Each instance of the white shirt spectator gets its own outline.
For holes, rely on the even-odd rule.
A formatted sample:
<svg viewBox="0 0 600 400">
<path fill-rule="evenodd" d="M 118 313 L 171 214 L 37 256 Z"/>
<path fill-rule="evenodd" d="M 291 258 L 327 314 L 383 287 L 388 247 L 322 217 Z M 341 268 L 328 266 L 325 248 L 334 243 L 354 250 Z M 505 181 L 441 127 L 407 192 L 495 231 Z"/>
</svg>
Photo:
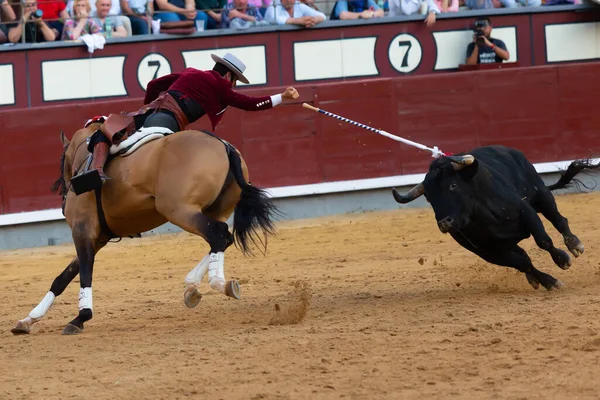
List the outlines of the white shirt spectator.
<svg viewBox="0 0 600 400">
<path fill-rule="evenodd" d="M 388 16 L 411 15 L 418 12 L 421 14 L 425 14 L 427 10 L 422 10 L 419 8 L 427 6 L 429 12 L 433 12 L 440 15 L 440 10 L 433 0 L 389 0 L 389 12 Z"/>
<path fill-rule="evenodd" d="M 268 8 L 265 17 L 267 21 L 281 25 L 286 24 L 289 19 L 297 19 L 305 17 L 312 17 L 322 19 L 323 22 L 326 18 L 325 14 L 310 7 L 305 4 L 296 1 L 293 5 L 292 16 L 289 12 L 283 5 L 278 4 L 277 6 Z M 283 4 L 289 1 L 283 0 Z"/>
<path fill-rule="evenodd" d="M 145 14 L 147 6 L 148 0 L 128 0 L 129 8 L 130 6 L 131 10 L 140 14 Z M 457 1 L 459 0 L 454 0 Z M 112 13 L 112 8 L 111 11 Z"/>
</svg>

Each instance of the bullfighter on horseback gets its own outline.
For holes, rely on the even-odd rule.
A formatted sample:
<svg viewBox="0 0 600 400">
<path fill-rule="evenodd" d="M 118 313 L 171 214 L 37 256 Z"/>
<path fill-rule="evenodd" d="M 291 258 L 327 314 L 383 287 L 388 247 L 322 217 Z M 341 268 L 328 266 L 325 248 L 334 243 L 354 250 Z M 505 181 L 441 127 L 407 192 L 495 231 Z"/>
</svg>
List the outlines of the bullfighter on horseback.
<svg viewBox="0 0 600 400">
<path fill-rule="evenodd" d="M 250 83 L 244 74 L 246 64 L 228 52 L 224 57 L 211 54 L 215 64 L 212 70 L 205 71 L 187 67 L 180 73 L 173 73 L 150 81 L 147 88 L 143 106 L 136 112 L 116 114 L 110 114 L 101 127 L 90 137 L 88 149 L 93 155 L 89 170 L 83 170 L 71 179 L 74 191 L 79 194 L 99 188 L 107 179 L 103 170 L 111 144 L 118 144 L 125 136 L 140 128 L 160 127 L 167 128 L 173 132 L 181 131 L 204 115 L 208 115 L 214 132 L 228 106 L 248 111 L 261 111 L 275 107 L 285 100 L 297 99 L 299 95 L 295 88 L 289 86 L 283 93 L 270 96 L 254 97 L 243 95 L 233 90 L 238 80 L 245 83 Z"/>
</svg>

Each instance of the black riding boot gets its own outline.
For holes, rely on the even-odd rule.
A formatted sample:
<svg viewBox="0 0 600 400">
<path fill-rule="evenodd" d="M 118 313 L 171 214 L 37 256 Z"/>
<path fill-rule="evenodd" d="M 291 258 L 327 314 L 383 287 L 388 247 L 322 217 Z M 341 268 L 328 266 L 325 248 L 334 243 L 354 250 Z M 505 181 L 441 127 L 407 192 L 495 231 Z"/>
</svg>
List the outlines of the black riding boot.
<svg viewBox="0 0 600 400">
<path fill-rule="evenodd" d="M 92 152 L 92 159 L 88 169 L 87 170 L 83 170 L 70 180 L 74 191 L 78 195 L 100 188 L 104 183 L 108 179 L 104 173 L 103 168 L 108 157 L 110 145 L 108 140 L 98 129 L 92 136 L 87 150 Z"/>
</svg>

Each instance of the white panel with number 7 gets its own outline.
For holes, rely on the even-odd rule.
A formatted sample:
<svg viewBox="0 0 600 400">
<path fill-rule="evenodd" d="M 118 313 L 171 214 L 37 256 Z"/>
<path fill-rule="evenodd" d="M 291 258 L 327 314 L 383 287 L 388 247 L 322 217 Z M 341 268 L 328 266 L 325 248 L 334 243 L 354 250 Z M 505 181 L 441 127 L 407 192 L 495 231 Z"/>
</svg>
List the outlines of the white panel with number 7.
<svg viewBox="0 0 600 400">
<path fill-rule="evenodd" d="M 404 73 L 408 73 L 413 71 L 420 65 L 423 53 L 422 48 L 417 38 L 410 34 L 404 33 L 396 36 L 390 43 L 388 51 L 389 60 L 393 68 L 399 72 Z"/>
</svg>

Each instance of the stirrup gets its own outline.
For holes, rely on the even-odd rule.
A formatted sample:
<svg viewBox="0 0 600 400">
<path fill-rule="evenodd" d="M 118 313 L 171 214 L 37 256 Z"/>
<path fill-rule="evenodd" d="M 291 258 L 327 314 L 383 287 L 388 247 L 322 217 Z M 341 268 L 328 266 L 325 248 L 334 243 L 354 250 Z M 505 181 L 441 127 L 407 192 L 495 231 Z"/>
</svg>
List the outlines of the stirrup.
<svg viewBox="0 0 600 400">
<path fill-rule="evenodd" d="M 101 175 L 99 170 L 95 169 L 79 174 L 71 179 L 71 184 L 74 191 L 77 195 L 101 188 L 105 181 L 109 179 L 108 177 Z"/>
</svg>

